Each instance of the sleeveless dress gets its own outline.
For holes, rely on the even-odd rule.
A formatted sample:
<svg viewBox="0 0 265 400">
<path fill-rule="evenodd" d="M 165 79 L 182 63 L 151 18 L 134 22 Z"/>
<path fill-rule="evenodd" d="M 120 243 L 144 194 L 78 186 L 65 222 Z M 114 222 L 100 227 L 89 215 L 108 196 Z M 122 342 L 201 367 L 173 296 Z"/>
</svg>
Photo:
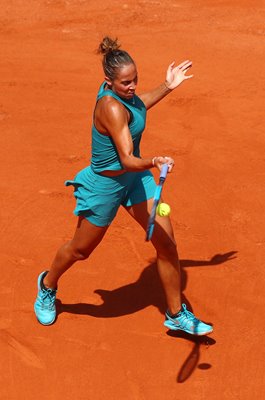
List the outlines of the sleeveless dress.
<svg viewBox="0 0 265 400">
<path fill-rule="evenodd" d="M 93 124 L 92 129 L 92 151 L 91 164 L 77 173 L 76 177 L 72 180 L 66 180 L 65 186 L 74 185 L 74 195 L 76 199 L 76 207 L 73 213 L 78 216 L 83 216 L 96 226 L 105 226 L 110 225 L 116 214 L 120 205 L 127 207 L 147 200 L 153 197 L 156 185 L 152 173 L 148 170 L 137 172 L 126 172 L 120 175 L 111 177 L 102 175 L 99 173 L 106 170 L 118 171 L 123 169 L 116 147 L 111 137 L 101 134 Z M 140 157 L 140 143 L 146 120 L 146 109 L 144 104 L 139 97 L 135 95 L 131 100 L 123 99 L 118 96 L 111 90 L 104 90 L 106 83 L 104 82 L 100 87 L 97 97 L 97 102 L 104 96 L 110 96 L 116 99 L 126 107 L 130 114 L 131 118 L 128 126 L 132 137 L 134 157 Z"/>
</svg>

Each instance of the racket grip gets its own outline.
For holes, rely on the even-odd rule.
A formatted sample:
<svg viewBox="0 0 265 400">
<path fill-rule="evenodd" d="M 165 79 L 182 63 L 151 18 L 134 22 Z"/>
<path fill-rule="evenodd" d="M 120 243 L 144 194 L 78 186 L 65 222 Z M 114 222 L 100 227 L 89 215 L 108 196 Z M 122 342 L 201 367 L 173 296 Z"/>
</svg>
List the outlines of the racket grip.
<svg viewBox="0 0 265 400">
<path fill-rule="evenodd" d="M 168 164 L 163 164 L 162 167 L 160 174 L 160 179 L 162 178 L 164 180 L 166 178 L 168 170 Z"/>
</svg>

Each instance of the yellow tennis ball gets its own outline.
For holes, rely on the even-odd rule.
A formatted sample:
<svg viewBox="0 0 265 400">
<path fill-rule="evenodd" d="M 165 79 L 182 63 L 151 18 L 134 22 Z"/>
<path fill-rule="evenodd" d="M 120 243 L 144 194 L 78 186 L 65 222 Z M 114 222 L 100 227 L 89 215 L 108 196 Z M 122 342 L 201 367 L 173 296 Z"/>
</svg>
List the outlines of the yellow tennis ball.
<svg viewBox="0 0 265 400">
<path fill-rule="evenodd" d="M 156 211 L 158 215 L 162 217 L 169 216 L 171 210 L 169 205 L 165 203 L 160 203 L 157 207 Z"/>
</svg>

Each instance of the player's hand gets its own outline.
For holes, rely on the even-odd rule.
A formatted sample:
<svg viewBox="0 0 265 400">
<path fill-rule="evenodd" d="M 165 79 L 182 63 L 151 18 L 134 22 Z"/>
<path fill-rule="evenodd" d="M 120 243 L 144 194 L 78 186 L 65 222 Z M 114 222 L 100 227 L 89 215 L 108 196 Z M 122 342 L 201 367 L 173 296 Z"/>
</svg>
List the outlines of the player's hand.
<svg viewBox="0 0 265 400">
<path fill-rule="evenodd" d="M 181 84 L 184 80 L 189 79 L 193 77 L 193 75 L 186 75 L 186 73 L 192 65 L 192 63 L 190 60 L 186 60 L 177 66 L 175 66 L 175 62 L 172 62 L 169 66 L 167 70 L 165 84 L 168 89 L 172 90 L 174 89 Z"/>
<path fill-rule="evenodd" d="M 168 172 L 171 172 L 174 166 L 174 161 L 171 157 L 163 156 L 158 156 L 153 159 L 154 161 L 154 166 L 160 170 L 160 172 L 164 163 L 168 164 Z"/>
</svg>

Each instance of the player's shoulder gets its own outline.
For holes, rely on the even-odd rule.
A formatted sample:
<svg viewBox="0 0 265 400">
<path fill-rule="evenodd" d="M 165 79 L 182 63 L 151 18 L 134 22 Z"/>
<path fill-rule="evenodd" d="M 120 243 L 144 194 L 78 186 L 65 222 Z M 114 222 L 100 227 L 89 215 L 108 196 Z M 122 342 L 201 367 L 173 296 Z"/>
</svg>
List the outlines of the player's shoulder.
<svg viewBox="0 0 265 400">
<path fill-rule="evenodd" d="M 100 112 L 109 116 L 114 116 L 112 117 L 118 116 L 121 114 L 125 113 L 125 109 L 124 105 L 115 98 L 109 95 L 104 95 L 99 101 L 98 99 L 97 107 Z"/>
</svg>

